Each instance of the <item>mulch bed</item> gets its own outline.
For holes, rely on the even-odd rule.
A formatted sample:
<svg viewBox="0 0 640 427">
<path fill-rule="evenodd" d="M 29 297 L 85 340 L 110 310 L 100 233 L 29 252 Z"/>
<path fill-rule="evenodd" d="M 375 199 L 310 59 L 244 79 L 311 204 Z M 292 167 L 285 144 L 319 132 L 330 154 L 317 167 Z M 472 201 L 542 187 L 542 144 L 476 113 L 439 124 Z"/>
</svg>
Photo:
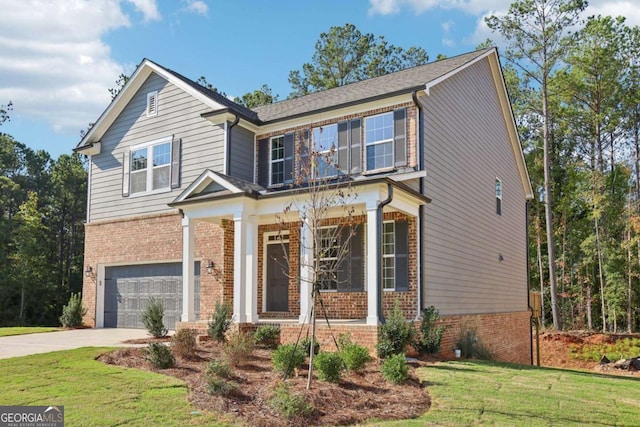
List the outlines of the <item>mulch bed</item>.
<svg viewBox="0 0 640 427">
<path fill-rule="evenodd" d="M 304 395 L 306 401 L 314 406 L 312 415 L 297 419 L 285 419 L 272 410 L 268 402 L 276 385 L 283 377 L 272 370 L 271 350 L 256 349 L 248 359 L 233 370 L 234 380 L 238 387 L 237 391 L 227 396 L 210 395 L 207 391 L 205 372 L 208 361 L 222 357 L 221 345 L 209 341 L 198 344 L 197 358 L 193 360 L 177 359 L 177 367 L 158 371 L 145 360 L 143 348 L 125 348 L 101 355 L 98 359 L 109 364 L 143 369 L 177 377 L 187 383 L 189 391 L 189 400 L 199 409 L 233 415 L 251 426 L 270 426 L 345 425 L 358 423 L 369 419 L 390 420 L 414 418 L 425 413 L 430 407 L 430 396 L 415 375 L 415 367 L 426 363 L 419 361 L 410 365 L 410 378 L 399 386 L 383 380 L 377 361 L 369 362 L 363 374 L 344 373 L 339 384 L 322 382 L 314 378 L 310 391 L 306 390 L 307 366 L 303 366 L 295 377 L 286 381 L 292 393 Z"/>
</svg>

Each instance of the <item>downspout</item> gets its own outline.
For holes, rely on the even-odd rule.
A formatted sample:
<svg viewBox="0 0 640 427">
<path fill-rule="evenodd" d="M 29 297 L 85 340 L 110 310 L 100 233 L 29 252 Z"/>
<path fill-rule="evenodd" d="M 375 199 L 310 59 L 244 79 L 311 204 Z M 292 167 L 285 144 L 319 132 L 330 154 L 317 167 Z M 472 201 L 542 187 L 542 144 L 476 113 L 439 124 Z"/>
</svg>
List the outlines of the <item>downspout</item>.
<svg viewBox="0 0 640 427">
<path fill-rule="evenodd" d="M 382 243 L 380 240 L 376 246 L 376 253 L 378 265 L 377 274 L 378 289 L 377 310 L 377 315 L 380 322 L 384 324 L 385 322 L 382 308 L 382 304 L 384 287 L 382 281 L 383 273 L 382 275 L 383 267 L 383 262 Z M 387 183 L 388 197 L 379 203 L 377 209 L 377 233 L 378 239 L 382 239 L 383 233 L 383 208 L 393 200 L 393 187 L 391 183 Z"/>
<path fill-rule="evenodd" d="M 227 153 L 226 160 L 226 168 L 225 173 L 230 176 L 230 170 L 231 162 L 229 154 L 231 151 L 231 132 L 232 128 L 238 124 L 240 119 L 239 115 L 236 114 L 235 117 L 234 121 L 228 124 L 227 127 L 227 131 L 226 133 L 227 139 L 226 143 L 227 147 L 226 152 Z"/>
<path fill-rule="evenodd" d="M 526 268 L 527 278 L 526 276 L 527 302 L 528 309 L 530 312 L 530 325 L 532 325 L 534 315 L 534 311 L 531 306 L 530 297 L 530 279 L 529 258 L 530 260 L 529 245 L 528 225 L 529 217 L 529 206 L 530 208 L 529 199 L 525 203 L 525 233 L 526 255 Z M 534 364 L 533 341 L 533 328 L 529 327 L 530 343 L 530 364 L 533 365 Z"/>
<path fill-rule="evenodd" d="M 419 205 L 418 235 L 418 266 L 417 307 L 416 318 L 420 317 L 423 306 L 423 267 L 424 231 L 424 226 L 423 222 L 424 216 L 424 205 Z M 418 166 L 419 171 L 424 170 L 424 137 L 423 120 L 421 107 L 417 97 L 417 91 L 412 91 L 412 98 L 416 106 L 417 112 L 417 130 L 416 134 L 417 138 Z M 419 188 L 420 194 L 424 195 L 424 177 L 419 177 Z"/>
</svg>

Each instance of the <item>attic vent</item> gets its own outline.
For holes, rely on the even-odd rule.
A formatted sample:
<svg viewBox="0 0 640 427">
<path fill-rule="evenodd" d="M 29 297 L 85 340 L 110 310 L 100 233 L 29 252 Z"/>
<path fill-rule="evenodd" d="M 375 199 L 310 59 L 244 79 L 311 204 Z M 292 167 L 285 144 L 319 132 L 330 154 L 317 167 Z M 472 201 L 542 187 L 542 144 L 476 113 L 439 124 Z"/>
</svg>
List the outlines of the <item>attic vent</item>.
<svg viewBox="0 0 640 427">
<path fill-rule="evenodd" d="M 147 115 L 148 117 L 157 115 L 157 98 L 158 94 L 156 90 L 147 94 Z"/>
</svg>

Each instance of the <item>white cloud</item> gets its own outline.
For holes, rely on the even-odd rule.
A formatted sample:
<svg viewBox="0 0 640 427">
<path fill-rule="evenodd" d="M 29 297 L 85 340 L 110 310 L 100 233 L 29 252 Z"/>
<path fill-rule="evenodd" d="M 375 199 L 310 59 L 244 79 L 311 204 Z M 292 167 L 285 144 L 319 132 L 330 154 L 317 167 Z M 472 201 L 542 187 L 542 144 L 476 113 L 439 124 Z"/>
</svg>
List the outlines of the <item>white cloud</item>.
<svg viewBox="0 0 640 427">
<path fill-rule="evenodd" d="M 190 12 L 202 15 L 202 16 L 206 16 L 208 12 L 208 6 L 204 1 L 200 0 L 184 0 L 187 4 L 186 9 L 189 13 Z"/>
<path fill-rule="evenodd" d="M 454 26 L 454 22 L 450 20 L 441 23 L 441 28 L 444 33 L 448 33 L 452 28 Z"/>
<path fill-rule="evenodd" d="M 130 18 L 123 10 L 124 2 L 117 0 L 81 0 L 47 1 L 30 0 L 12 1 L 0 0 L 0 80 L 0 102 L 13 101 L 14 107 L 13 116 L 45 121 L 56 131 L 76 132 L 86 127 L 89 122 L 94 121 L 109 102 L 110 96 L 107 89 L 115 86 L 115 79 L 126 69 L 111 58 L 110 47 L 102 41 L 102 37 L 111 30 L 132 26 Z M 154 0 L 127 0 L 147 21 L 161 19 Z"/>
</svg>

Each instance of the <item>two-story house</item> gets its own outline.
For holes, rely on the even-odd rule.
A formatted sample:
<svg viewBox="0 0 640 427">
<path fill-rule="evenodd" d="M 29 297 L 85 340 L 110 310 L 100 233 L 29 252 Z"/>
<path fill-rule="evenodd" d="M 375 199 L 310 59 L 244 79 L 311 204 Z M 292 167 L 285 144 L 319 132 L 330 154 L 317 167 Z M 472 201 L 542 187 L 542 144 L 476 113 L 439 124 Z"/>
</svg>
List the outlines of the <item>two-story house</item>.
<svg viewBox="0 0 640 427">
<path fill-rule="evenodd" d="M 470 324 L 499 359 L 530 364 L 531 335 L 527 277 L 526 204 L 532 193 L 496 50 L 485 49 L 321 92 L 249 110 L 175 72 L 145 59 L 75 150 L 90 157 L 83 300 L 88 311 L 84 322 L 95 327 L 141 327 L 140 316 L 150 297 L 163 299 L 167 327 L 204 327 L 217 301 L 233 306 L 234 320 L 242 328 L 265 322 L 281 324 L 283 341 L 290 340 L 309 318 L 311 287 L 304 277 L 310 250 L 299 242 L 308 241 L 310 232 L 294 209 L 283 214 L 283 207 L 302 191 L 291 184 L 306 151 L 321 152 L 333 144 L 334 172 L 348 177 L 357 196 L 351 203 L 358 224 L 349 243 L 350 261 L 343 278 L 323 285 L 322 302 L 331 323 L 331 332 L 319 325 L 320 340 L 328 340 L 329 333 L 351 332 L 352 337 L 373 349 L 380 320 L 398 300 L 408 320 L 418 318 L 423 308 L 434 305 L 449 326 L 442 351 L 450 354 L 457 330 Z M 341 217 L 327 219 L 327 228 L 340 223 Z M 284 271 L 280 261 L 287 258 L 289 271 Z"/>
</svg>

